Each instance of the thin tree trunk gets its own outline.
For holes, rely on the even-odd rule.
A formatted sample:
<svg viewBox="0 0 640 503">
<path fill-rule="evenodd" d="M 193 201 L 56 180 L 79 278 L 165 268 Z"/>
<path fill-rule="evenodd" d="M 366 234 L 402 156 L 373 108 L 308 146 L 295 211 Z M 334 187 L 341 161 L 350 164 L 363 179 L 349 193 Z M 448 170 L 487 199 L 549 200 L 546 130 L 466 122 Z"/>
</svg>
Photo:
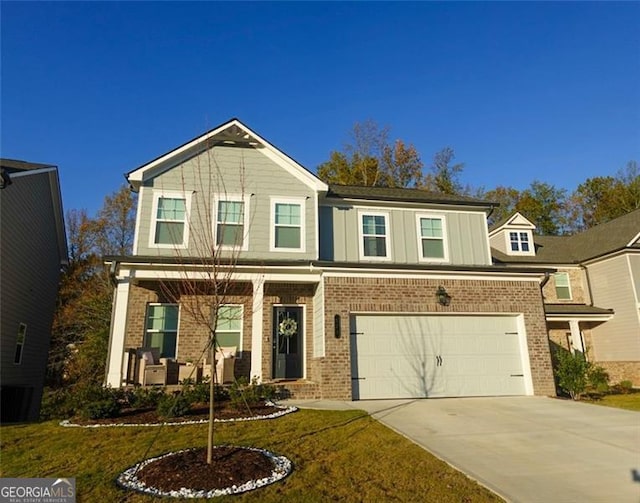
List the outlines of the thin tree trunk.
<svg viewBox="0 0 640 503">
<path fill-rule="evenodd" d="M 211 374 L 210 383 L 210 398 L 209 415 L 208 432 L 207 455 L 207 464 L 211 465 L 212 463 L 213 442 L 214 436 L 214 406 L 215 384 L 215 336 L 214 334 L 210 349 Z"/>
</svg>

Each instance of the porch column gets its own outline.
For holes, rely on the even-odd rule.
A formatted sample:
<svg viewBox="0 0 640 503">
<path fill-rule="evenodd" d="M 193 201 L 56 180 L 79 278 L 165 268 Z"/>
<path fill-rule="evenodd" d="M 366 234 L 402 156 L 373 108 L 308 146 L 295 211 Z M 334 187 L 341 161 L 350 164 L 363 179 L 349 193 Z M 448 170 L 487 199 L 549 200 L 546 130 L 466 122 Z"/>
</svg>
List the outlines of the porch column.
<svg viewBox="0 0 640 503">
<path fill-rule="evenodd" d="M 583 345 L 582 338 L 579 326 L 579 320 L 570 320 L 569 323 L 571 334 L 572 345 L 571 352 L 574 353 L 575 351 L 579 352 L 583 354 L 585 353 L 585 349 Z"/>
<path fill-rule="evenodd" d="M 123 378 L 124 344 L 128 303 L 128 299 L 130 290 L 130 279 L 120 279 L 114 293 L 113 309 L 110 338 L 109 355 L 108 354 L 106 384 L 114 388 L 121 387 Z"/>
<path fill-rule="evenodd" d="M 263 346 L 262 342 L 263 336 L 263 310 L 264 288 L 264 277 L 260 276 L 252 281 L 253 291 L 252 324 L 251 366 L 250 374 L 250 378 L 257 377 L 259 382 L 262 380 L 262 354 Z"/>
</svg>

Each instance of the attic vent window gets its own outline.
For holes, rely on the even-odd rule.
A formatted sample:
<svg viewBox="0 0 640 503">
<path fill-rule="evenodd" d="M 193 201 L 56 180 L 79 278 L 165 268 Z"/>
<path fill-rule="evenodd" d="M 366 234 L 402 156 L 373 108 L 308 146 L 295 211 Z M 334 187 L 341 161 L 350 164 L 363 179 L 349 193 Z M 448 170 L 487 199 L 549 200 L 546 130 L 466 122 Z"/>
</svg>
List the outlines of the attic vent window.
<svg viewBox="0 0 640 503">
<path fill-rule="evenodd" d="M 512 252 L 530 252 L 529 238 L 529 234 L 526 232 L 509 232 L 510 240 L 510 246 Z"/>
</svg>

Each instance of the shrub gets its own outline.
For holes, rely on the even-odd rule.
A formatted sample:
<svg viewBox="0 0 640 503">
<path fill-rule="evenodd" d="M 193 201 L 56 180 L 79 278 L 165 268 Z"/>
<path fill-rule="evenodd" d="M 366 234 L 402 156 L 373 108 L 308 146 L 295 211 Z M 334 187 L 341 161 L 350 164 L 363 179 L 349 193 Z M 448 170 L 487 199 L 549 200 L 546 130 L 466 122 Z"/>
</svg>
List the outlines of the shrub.
<svg viewBox="0 0 640 503">
<path fill-rule="evenodd" d="M 275 386 L 264 384 L 258 384 L 256 376 L 249 382 L 245 376 L 239 378 L 233 383 L 229 389 L 229 395 L 232 406 L 237 409 L 241 409 L 247 406 L 255 405 L 263 400 L 275 398 L 276 390 Z"/>
<path fill-rule="evenodd" d="M 622 380 L 624 381 L 620 381 L 617 385 L 616 388 L 619 392 L 623 394 L 627 394 L 631 392 L 633 385 L 632 381 L 628 380 Z"/>
<path fill-rule="evenodd" d="M 554 356 L 555 364 L 554 371 L 559 387 L 565 392 L 574 400 L 579 400 L 587 389 L 592 389 L 601 393 L 608 390 L 608 384 L 609 376 L 603 368 L 587 361 L 583 354 L 577 352 L 573 354 L 565 350 L 557 350 Z"/>
<path fill-rule="evenodd" d="M 129 406 L 133 408 L 156 408 L 161 398 L 165 395 L 164 388 L 154 387 L 137 387 L 129 390 L 125 393 L 125 399 Z"/>
<path fill-rule="evenodd" d="M 590 389 L 594 390 L 599 393 L 606 393 L 609 389 L 609 376 L 603 367 L 596 365 L 592 363 L 588 362 L 587 375 L 588 385 Z"/>
<path fill-rule="evenodd" d="M 209 403 L 210 399 L 210 381 L 208 377 L 203 380 L 204 381 L 198 383 L 188 382 L 183 386 L 183 393 L 188 396 L 192 403 Z M 214 391 L 214 399 L 215 401 L 228 399 L 228 395 L 225 389 L 221 386 L 215 384 Z"/>
<path fill-rule="evenodd" d="M 75 406 L 73 405 L 70 391 L 66 388 L 54 389 L 47 389 L 44 390 L 41 406 L 40 415 L 40 420 L 59 419 L 67 419 L 75 414 Z"/>
<path fill-rule="evenodd" d="M 192 404 L 188 397 L 181 393 L 174 395 L 166 394 L 160 398 L 156 409 L 159 416 L 167 418 L 184 416 L 188 414 L 191 409 Z"/>
<path fill-rule="evenodd" d="M 116 398 L 113 395 L 112 398 L 95 401 L 87 404 L 81 409 L 80 415 L 86 419 L 101 419 L 115 417 L 120 413 L 121 408 L 120 404 Z"/>
</svg>

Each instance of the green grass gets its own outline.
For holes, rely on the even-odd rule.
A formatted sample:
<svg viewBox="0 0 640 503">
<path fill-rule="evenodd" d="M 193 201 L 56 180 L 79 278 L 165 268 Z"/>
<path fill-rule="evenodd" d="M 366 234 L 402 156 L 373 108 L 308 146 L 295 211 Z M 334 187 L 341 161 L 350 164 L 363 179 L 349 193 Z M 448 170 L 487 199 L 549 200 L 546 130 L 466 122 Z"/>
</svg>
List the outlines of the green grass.
<svg viewBox="0 0 640 503">
<path fill-rule="evenodd" d="M 640 392 L 631 392 L 627 394 L 607 394 L 594 398 L 589 398 L 584 401 L 599 405 L 624 409 L 635 411 L 640 411 Z"/>
<path fill-rule="evenodd" d="M 239 496 L 218 498 L 217 501 L 256 501 L 267 502 L 384 501 L 493 502 L 502 500 L 486 489 L 360 411 L 324 411 L 302 410 L 277 419 L 216 425 L 216 443 L 260 447 L 288 457 L 294 464 L 294 471 L 289 477 L 268 487 Z M 85 429 L 60 427 L 55 420 L 43 423 L 5 426 L 0 428 L 2 454 L 1 477 L 76 477 L 78 502 L 135 502 L 158 501 L 151 497 L 118 489 L 113 482 L 120 472 L 146 457 L 186 447 L 206 445 L 206 425 L 177 426 L 156 428 L 133 427 Z"/>
</svg>

